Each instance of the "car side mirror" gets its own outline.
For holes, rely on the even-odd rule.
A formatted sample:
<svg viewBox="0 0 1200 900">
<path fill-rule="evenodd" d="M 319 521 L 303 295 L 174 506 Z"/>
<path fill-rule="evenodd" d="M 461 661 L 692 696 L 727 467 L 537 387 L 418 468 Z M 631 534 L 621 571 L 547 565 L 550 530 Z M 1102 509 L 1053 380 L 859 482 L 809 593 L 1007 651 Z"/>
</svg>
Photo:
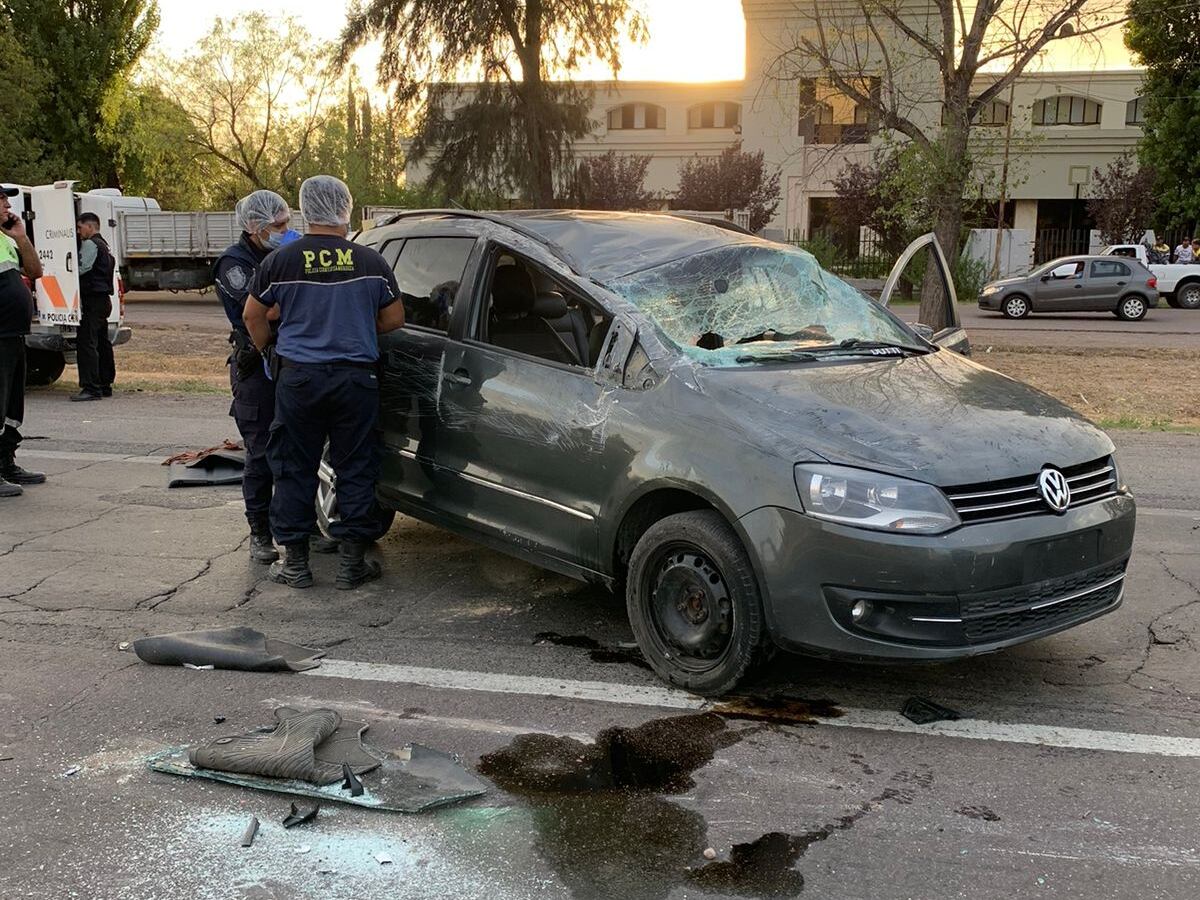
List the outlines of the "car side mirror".
<svg viewBox="0 0 1200 900">
<path fill-rule="evenodd" d="M 1050 280 L 1051 276 L 1052 275 L 1046 274 L 1042 276 L 1041 275 L 1040 281 L 1043 282 L 1047 282 Z"/>
<path fill-rule="evenodd" d="M 922 323 L 914 323 L 909 326 L 913 332 L 926 341 L 932 342 L 935 332 L 932 326 Z"/>
</svg>

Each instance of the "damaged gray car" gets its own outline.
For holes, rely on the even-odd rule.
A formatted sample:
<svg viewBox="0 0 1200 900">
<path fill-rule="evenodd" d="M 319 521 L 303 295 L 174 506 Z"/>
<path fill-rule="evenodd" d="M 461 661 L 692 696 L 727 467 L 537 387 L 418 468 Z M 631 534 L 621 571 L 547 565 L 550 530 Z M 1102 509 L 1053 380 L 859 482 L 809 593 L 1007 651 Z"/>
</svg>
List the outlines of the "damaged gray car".
<svg viewBox="0 0 1200 900">
<path fill-rule="evenodd" d="M 392 263 L 409 314 L 407 327 L 383 338 L 381 528 L 397 510 L 555 571 L 621 591 L 644 658 L 665 680 L 702 694 L 726 693 L 778 648 L 843 658 L 928 661 L 982 654 L 1060 631 L 1118 608 L 1134 535 L 1135 503 L 1122 482 L 1109 438 L 1059 401 L 973 362 L 952 301 L 945 322 L 908 326 L 886 307 L 902 270 L 924 251 L 953 299 L 946 261 L 930 235 L 908 248 L 877 302 L 825 270 L 808 253 L 724 227 L 662 215 L 561 211 L 488 213 L 409 212 L 357 236 Z M 323 522 L 336 515 L 336 479 L 325 470 L 319 503 Z"/>
</svg>

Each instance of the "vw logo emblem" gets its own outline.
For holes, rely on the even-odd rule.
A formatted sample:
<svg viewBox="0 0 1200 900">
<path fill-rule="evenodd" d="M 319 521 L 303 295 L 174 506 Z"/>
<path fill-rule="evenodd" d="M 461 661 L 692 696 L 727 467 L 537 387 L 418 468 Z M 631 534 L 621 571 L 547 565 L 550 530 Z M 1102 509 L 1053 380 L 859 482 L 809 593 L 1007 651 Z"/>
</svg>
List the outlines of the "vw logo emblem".
<svg viewBox="0 0 1200 900">
<path fill-rule="evenodd" d="M 1042 470 L 1038 479 L 1038 487 L 1042 497 L 1051 510 L 1057 513 L 1062 513 L 1068 508 L 1071 498 L 1070 486 L 1065 475 L 1058 469 L 1049 467 Z"/>
</svg>

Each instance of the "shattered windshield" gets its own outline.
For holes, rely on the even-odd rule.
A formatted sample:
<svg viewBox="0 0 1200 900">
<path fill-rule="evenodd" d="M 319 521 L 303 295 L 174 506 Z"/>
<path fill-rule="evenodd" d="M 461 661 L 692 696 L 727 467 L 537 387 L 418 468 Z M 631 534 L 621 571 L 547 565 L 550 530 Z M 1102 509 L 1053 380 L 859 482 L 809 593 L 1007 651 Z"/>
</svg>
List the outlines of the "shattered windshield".
<svg viewBox="0 0 1200 900">
<path fill-rule="evenodd" d="M 791 355 L 802 359 L 805 352 L 819 353 L 853 345 L 892 345 L 924 351 L 921 341 L 862 293 L 820 267 L 813 255 L 795 248 L 741 244 L 701 253 L 618 279 L 610 285 L 614 291 L 640 308 L 675 346 L 691 358 L 706 365 L 731 366 Z"/>
</svg>

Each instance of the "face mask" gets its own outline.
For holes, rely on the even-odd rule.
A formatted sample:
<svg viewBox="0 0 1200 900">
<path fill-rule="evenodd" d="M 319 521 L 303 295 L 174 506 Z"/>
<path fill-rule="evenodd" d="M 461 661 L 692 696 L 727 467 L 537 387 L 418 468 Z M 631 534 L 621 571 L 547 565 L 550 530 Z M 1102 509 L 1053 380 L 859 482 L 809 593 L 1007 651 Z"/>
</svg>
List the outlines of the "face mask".
<svg viewBox="0 0 1200 900">
<path fill-rule="evenodd" d="M 271 231 L 268 232 L 264 242 L 267 248 L 273 250 L 283 246 L 284 242 L 284 233 Z"/>
</svg>

